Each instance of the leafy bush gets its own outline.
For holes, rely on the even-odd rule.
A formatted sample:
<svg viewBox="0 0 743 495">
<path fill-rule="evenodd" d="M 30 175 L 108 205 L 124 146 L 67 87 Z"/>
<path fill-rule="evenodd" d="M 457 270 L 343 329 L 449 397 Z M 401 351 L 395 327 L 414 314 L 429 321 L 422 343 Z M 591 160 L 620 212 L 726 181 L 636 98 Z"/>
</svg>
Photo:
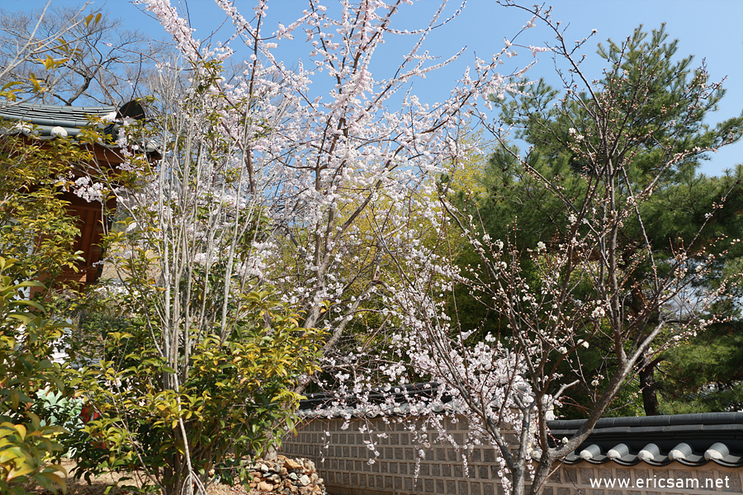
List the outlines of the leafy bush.
<svg viewBox="0 0 743 495">
<path fill-rule="evenodd" d="M 77 476 L 89 477 L 108 471 L 131 472 L 146 467 L 149 484 L 160 486 L 167 493 L 176 493 L 188 481 L 188 462 L 204 484 L 219 477 L 223 482 L 238 482 L 244 457 L 260 454 L 279 442 L 284 432 L 295 429 L 293 417 L 301 396 L 293 391 L 301 375 L 314 372 L 322 343 L 322 332 L 299 327 L 298 317 L 287 304 L 272 300 L 268 292 L 254 292 L 243 296 L 242 318 L 232 326 L 231 331 L 224 339 L 216 332 L 201 337 L 189 348 L 189 363 L 185 375 L 175 377 L 178 388 L 162 388 L 162 380 L 173 372 L 151 339 L 150 330 L 136 315 L 130 318 L 125 328 L 108 333 L 103 329 L 104 348 L 102 360 L 81 372 L 78 383 L 87 387 L 87 398 L 101 416 L 88 422 L 76 439 Z"/>
<path fill-rule="evenodd" d="M 57 473 L 65 470 L 60 466 L 48 463 L 48 455 L 63 450 L 56 437 L 65 430 L 58 425 L 44 425 L 38 415 L 31 411 L 34 401 L 33 396 L 40 387 L 48 386 L 55 394 L 63 390 L 60 367 L 49 359 L 52 349 L 51 344 L 62 336 L 63 326 L 45 317 L 45 310 L 40 304 L 27 299 L 26 295 L 31 288 L 44 286 L 37 282 L 27 282 L 15 283 L 7 273 L 13 273 L 15 268 L 14 261 L 0 257 L 0 493 L 21 494 L 25 493 L 23 485 L 33 482 L 49 490 L 65 489 L 65 482 Z"/>
<path fill-rule="evenodd" d="M 81 254 L 75 251 L 75 240 L 79 233 L 76 218 L 68 214 L 68 203 L 61 197 L 61 191 L 70 185 L 69 180 L 72 164 L 89 162 L 90 153 L 70 139 L 57 139 L 49 141 L 38 139 L 4 135 L 0 143 L 0 197 L 2 204 L 0 211 L 0 251 L 6 259 L 15 258 L 12 266 L 6 267 L 6 274 L 15 275 L 20 280 L 40 280 L 51 281 L 46 289 L 59 288 L 60 283 L 50 283 L 64 272 L 74 270 Z M 34 291 L 41 292 L 44 286 L 38 286 Z M 0 127 L 6 125 L 0 121 Z"/>
<path fill-rule="evenodd" d="M 65 432 L 61 439 L 62 444 L 66 443 L 65 437 L 83 427 L 83 422 L 81 418 L 81 414 L 83 409 L 83 404 L 81 400 L 75 397 L 71 397 L 59 390 L 53 390 L 50 386 L 36 392 L 36 397 L 33 406 L 34 413 L 38 415 L 41 421 L 42 426 L 58 426 L 63 428 Z M 74 451 L 66 450 L 61 455 L 74 456 Z"/>
<path fill-rule="evenodd" d="M 60 391 L 53 391 L 50 386 L 36 392 L 36 398 L 34 406 L 43 422 L 48 425 L 55 425 L 64 427 L 66 429 L 74 429 L 83 425 L 80 416 L 82 410 L 82 401 L 73 397 L 68 397 Z"/>
</svg>

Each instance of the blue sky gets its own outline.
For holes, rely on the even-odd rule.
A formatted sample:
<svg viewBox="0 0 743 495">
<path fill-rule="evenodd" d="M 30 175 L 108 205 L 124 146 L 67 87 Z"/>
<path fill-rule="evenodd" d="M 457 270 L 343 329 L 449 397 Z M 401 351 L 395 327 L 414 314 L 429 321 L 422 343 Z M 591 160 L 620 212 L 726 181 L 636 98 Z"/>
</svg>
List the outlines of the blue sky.
<svg viewBox="0 0 743 495">
<path fill-rule="evenodd" d="M 740 115 L 743 104 L 743 0 L 553 0 L 553 17 L 567 27 L 567 40 L 583 39 L 595 28 L 598 32 L 584 48 L 588 57 L 584 69 L 590 79 L 600 78 L 602 66 L 595 55 L 595 43 L 611 38 L 617 41 L 629 36 L 638 25 L 643 24 L 649 31 L 665 21 L 670 38 L 679 38 L 678 56 L 694 55 L 694 65 L 699 65 L 704 58 L 713 81 L 726 78 L 725 87 L 728 92 L 710 123 Z M 431 53 L 447 59 L 465 45 L 469 49 L 458 62 L 433 77 L 414 82 L 413 90 L 422 100 L 431 102 L 443 100 L 474 55 L 487 59 L 502 48 L 504 36 L 510 38 L 530 19 L 526 14 L 515 9 L 498 6 L 494 0 L 469 0 L 462 15 L 430 37 L 427 46 Z M 166 35 L 159 24 L 126 0 L 91 1 L 92 8 L 107 10 L 114 17 L 121 18 L 128 29 L 139 29 L 155 38 L 165 39 Z M 211 0 L 189 0 L 188 6 L 196 37 L 202 39 L 219 26 L 224 16 Z M 412 6 L 406 6 L 401 13 L 398 27 L 402 29 L 424 28 L 434 8 L 440 3 L 436 0 L 419 0 Z M 743 161 L 743 142 L 714 153 L 701 171 L 709 175 L 717 175 Z M 372 68 L 376 78 L 387 77 L 399 61 L 409 40 L 391 39 L 377 55 L 378 66 Z M 297 18 L 306 4 L 306 0 L 274 0 L 269 3 L 268 26 L 273 28 L 280 22 L 286 24 Z M 528 73 L 530 78 L 543 77 L 554 80 L 554 66 L 548 54 L 540 54 L 537 65 Z M 43 7 L 47 0 L 0 0 L 0 6 L 7 10 L 31 10 Z M 536 45 L 554 39 L 542 25 L 527 32 L 527 43 Z M 526 50 L 520 50 L 519 56 L 511 60 L 505 70 L 533 61 L 533 56 Z M 287 65 L 292 65 L 300 55 L 300 50 L 283 46 Z M 247 0 L 236 0 L 237 7 L 249 12 L 254 2 Z M 53 5 L 76 6 L 82 2 L 70 0 L 53 0 Z M 451 0 L 447 12 L 453 12 L 459 6 L 460 0 Z M 230 29 L 229 23 L 224 30 L 217 33 L 217 39 L 228 36 Z M 326 0 L 325 4 L 332 5 L 334 0 Z"/>
</svg>

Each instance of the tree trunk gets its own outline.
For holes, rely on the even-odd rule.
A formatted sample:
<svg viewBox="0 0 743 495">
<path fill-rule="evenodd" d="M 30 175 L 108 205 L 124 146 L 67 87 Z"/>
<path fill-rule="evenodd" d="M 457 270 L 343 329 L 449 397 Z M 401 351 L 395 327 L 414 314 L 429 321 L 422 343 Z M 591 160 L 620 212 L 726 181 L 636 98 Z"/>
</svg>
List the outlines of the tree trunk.
<svg viewBox="0 0 743 495">
<path fill-rule="evenodd" d="M 525 495 L 525 472 L 521 470 L 512 471 L 511 477 L 512 479 L 512 484 L 511 495 Z"/>
<path fill-rule="evenodd" d="M 657 394 L 657 386 L 654 377 L 654 371 L 659 361 L 655 360 L 645 365 L 641 370 L 639 374 L 640 384 L 642 392 L 643 404 L 646 416 L 651 416 L 660 415 Z"/>
</svg>

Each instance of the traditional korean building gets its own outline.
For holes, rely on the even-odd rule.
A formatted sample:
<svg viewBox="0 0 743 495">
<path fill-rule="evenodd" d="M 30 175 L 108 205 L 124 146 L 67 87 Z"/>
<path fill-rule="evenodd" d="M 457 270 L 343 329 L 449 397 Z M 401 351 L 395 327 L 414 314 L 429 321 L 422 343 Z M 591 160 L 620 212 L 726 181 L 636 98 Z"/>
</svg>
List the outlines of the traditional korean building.
<svg viewBox="0 0 743 495">
<path fill-rule="evenodd" d="M 22 135 L 48 141 L 64 137 L 77 138 L 84 128 L 91 126 L 92 121 L 103 122 L 96 125 L 103 135 L 113 138 L 109 142 L 114 143 L 117 130 L 125 118 L 142 119 L 146 116 L 141 106 L 135 102 L 130 102 L 119 108 L 112 106 L 59 106 L 30 103 L 8 103 L 0 107 L 0 119 L 15 123 L 5 130 L 5 134 Z M 104 212 L 112 212 L 115 208 L 115 200 L 110 200 L 105 206 L 99 201 L 85 199 L 70 191 L 61 192 L 62 199 L 68 202 L 68 213 L 77 217 L 80 231 L 76 241 L 75 250 L 83 253 L 84 260 L 79 262 L 76 270 L 67 270 L 58 280 L 68 282 L 79 282 L 86 286 L 92 284 L 99 276 L 102 268 L 99 263 L 102 257 L 101 242 L 104 222 L 108 221 Z M 116 169 L 125 160 L 120 150 L 115 144 L 99 142 L 92 146 L 92 158 L 90 163 L 76 165 L 74 174 L 79 177 L 89 176 L 93 171 Z M 158 155 L 155 149 L 147 149 L 149 156 L 155 159 Z M 81 142 L 80 146 L 91 146 Z"/>
</svg>

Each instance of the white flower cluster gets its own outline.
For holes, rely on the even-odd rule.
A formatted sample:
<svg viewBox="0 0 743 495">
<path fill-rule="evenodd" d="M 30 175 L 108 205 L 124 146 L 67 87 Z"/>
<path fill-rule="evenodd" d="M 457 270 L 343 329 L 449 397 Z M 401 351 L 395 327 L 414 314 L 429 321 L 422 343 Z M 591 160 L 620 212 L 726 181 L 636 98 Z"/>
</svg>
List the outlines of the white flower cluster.
<svg viewBox="0 0 743 495">
<path fill-rule="evenodd" d="M 103 200 L 104 185 L 102 182 L 93 182 L 90 177 L 84 176 L 77 179 L 74 183 L 71 189 L 77 196 L 84 199 L 88 202 L 101 201 Z"/>
</svg>

